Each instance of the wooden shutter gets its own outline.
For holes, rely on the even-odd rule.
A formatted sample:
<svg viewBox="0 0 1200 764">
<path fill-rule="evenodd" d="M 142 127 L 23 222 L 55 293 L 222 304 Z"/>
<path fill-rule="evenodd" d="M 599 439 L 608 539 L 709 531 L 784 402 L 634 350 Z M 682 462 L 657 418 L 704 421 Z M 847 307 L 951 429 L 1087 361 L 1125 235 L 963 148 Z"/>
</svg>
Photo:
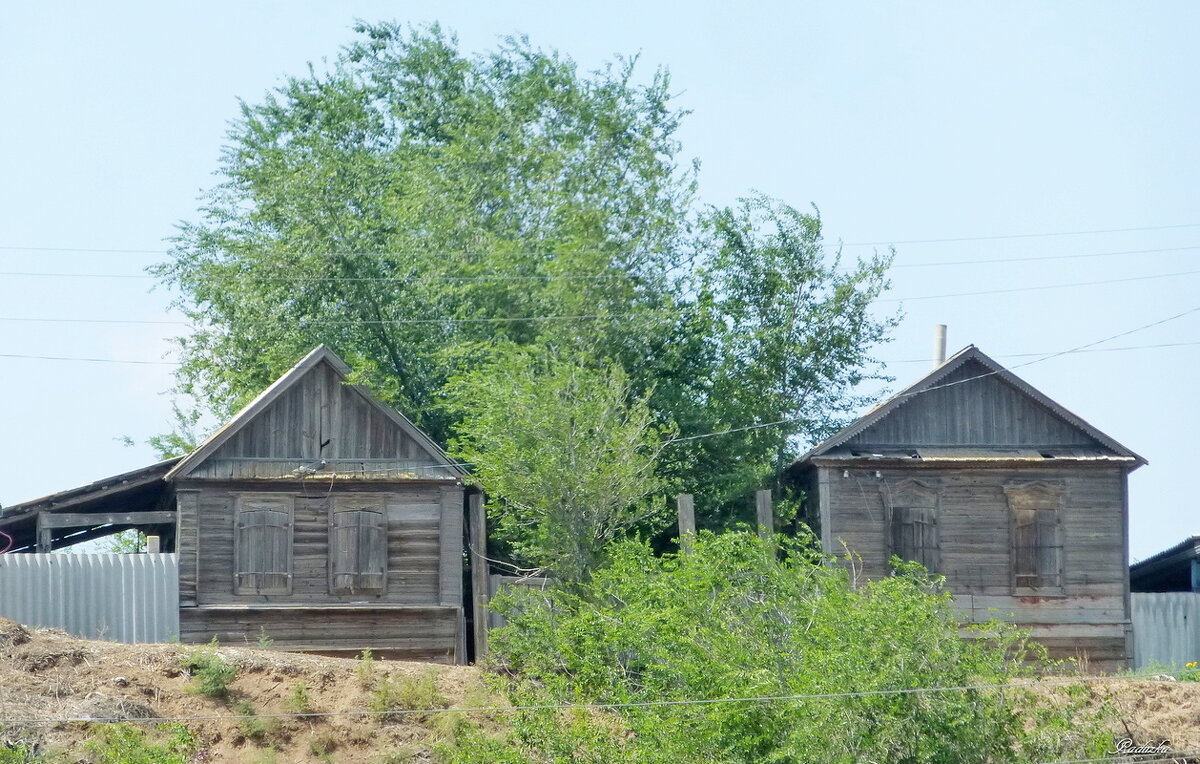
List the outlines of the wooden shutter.
<svg viewBox="0 0 1200 764">
<path fill-rule="evenodd" d="M 1011 513 L 1012 567 L 1013 589 L 1026 589 L 1049 593 L 1060 593 L 1063 585 L 1064 555 L 1064 542 L 1061 523 L 1063 488 L 1059 484 L 1041 481 L 1004 486 Z"/>
<path fill-rule="evenodd" d="M 335 497 L 330 517 L 330 592 L 337 594 L 382 594 L 385 589 L 387 564 L 387 520 L 383 497 L 356 496 L 352 497 Z"/>
<path fill-rule="evenodd" d="M 905 560 L 918 562 L 931 572 L 938 572 L 939 562 L 938 490 L 936 486 L 913 480 L 906 480 L 887 493 L 889 511 L 891 516 L 890 541 L 891 553 Z"/>
<path fill-rule="evenodd" d="M 240 496 L 236 500 L 234 586 L 236 594 L 267 594 L 290 593 L 292 576 L 292 502 L 289 496 Z"/>
</svg>

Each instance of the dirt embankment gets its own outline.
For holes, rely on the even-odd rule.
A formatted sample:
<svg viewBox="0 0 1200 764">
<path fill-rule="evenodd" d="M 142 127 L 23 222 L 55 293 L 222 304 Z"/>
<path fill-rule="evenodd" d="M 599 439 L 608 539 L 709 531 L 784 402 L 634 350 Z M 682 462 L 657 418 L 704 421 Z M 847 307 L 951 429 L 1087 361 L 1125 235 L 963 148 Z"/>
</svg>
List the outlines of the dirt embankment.
<svg viewBox="0 0 1200 764">
<path fill-rule="evenodd" d="M 437 719 L 400 715 L 388 718 L 352 714 L 371 708 L 474 706 L 490 702 L 476 668 L 393 661 L 365 661 L 287 653 L 249 646 L 222 646 L 214 652 L 221 663 L 237 669 L 223 696 L 213 697 L 196 692 L 196 682 L 184 665 L 199 652 L 212 653 L 212 649 L 178 645 L 129 645 L 76 639 L 58 630 L 32 630 L 0 618 L 0 744 L 17 744 L 41 752 L 69 753 L 71 761 L 81 760 L 84 741 L 97 735 L 95 724 L 50 722 L 61 719 L 182 719 L 198 740 L 203 761 L 260 762 L 333 761 L 355 763 L 427 761 L 440 733 Z M 306 718 L 270 716 L 300 712 L 333 714 Z M 218 718 L 253 713 L 254 719 Z"/>
</svg>

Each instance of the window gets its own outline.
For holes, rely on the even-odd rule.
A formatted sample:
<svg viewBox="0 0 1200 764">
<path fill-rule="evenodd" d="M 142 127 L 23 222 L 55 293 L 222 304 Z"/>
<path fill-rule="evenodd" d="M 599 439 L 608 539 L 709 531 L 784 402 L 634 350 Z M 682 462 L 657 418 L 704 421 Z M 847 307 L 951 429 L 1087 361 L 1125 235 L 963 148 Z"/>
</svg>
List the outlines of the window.
<svg viewBox="0 0 1200 764">
<path fill-rule="evenodd" d="M 291 592 L 292 570 L 292 528 L 293 506 L 291 496 L 265 495 L 245 495 L 237 497 L 234 542 L 234 594 L 286 594 Z"/>
<path fill-rule="evenodd" d="M 906 480 L 893 487 L 885 488 L 890 518 L 890 553 L 905 560 L 918 562 L 931 572 L 937 572 L 939 567 L 939 533 L 938 520 L 939 498 L 937 486 L 923 481 Z"/>
<path fill-rule="evenodd" d="M 1061 485 L 1039 481 L 1031 483 L 1009 485 L 1004 488 L 1010 509 L 1012 542 L 1012 582 L 1014 591 L 1035 590 L 1044 593 L 1061 593 L 1063 581 L 1063 537 L 1061 520 L 1063 489 Z"/>
<path fill-rule="evenodd" d="M 387 519 L 384 497 L 368 495 L 334 495 L 330 515 L 329 539 L 330 547 L 330 591 L 335 594 L 381 594 L 385 591 L 387 563 Z"/>
</svg>

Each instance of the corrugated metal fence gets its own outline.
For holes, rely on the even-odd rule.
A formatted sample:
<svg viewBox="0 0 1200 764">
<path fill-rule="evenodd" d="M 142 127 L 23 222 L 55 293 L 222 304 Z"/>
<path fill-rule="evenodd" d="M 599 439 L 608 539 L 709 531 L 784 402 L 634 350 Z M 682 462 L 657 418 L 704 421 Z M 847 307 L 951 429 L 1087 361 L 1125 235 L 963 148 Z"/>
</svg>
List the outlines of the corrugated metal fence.
<svg viewBox="0 0 1200 764">
<path fill-rule="evenodd" d="M 178 563 L 176 554 L 0 554 L 0 616 L 34 627 L 55 627 L 80 637 L 129 643 L 170 641 L 179 635 L 178 602 Z"/>
<path fill-rule="evenodd" d="M 1184 592 L 1132 593 L 1131 598 L 1132 619 L 1134 634 L 1134 668 L 1142 668 L 1157 665 L 1178 668 L 1191 661 L 1200 661 L 1200 593 Z"/>
</svg>

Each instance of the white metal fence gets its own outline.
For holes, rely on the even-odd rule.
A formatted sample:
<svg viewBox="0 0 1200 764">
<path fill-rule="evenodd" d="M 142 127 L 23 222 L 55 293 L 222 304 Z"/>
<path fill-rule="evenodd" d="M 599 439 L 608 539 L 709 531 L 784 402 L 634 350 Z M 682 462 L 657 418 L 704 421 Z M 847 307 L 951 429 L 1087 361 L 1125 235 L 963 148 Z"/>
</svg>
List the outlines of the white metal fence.
<svg viewBox="0 0 1200 764">
<path fill-rule="evenodd" d="M 1136 593 L 1131 594 L 1132 618 L 1134 634 L 1134 668 L 1141 668 L 1157 665 L 1178 668 L 1191 661 L 1200 661 L 1200 593 L 1184 592 Z"/>
<path fill-rule="evenodd" d="M 170 641 L 179 635 L 178 602 L 178 562 L 175 554 L 0 554 L 0 616 L 34 627 L 55 627 L 80 637 L 129 643 Z"/>
</svg>

